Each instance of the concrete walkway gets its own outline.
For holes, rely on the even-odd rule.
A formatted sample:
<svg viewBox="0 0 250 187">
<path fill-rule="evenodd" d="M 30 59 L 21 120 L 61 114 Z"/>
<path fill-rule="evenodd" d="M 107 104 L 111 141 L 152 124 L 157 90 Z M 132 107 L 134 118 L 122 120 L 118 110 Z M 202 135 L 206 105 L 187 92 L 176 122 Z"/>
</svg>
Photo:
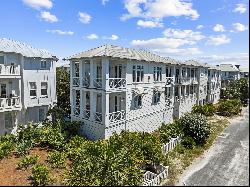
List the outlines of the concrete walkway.
<svg viewBox="0 0 250 187">
<path fill-rule="evenodd" d="M 195 160 L 193 164 L 189 166 L 179 178 L 179 180 L 175 185 L 181 186 L 185 185 L 194 186 L 236 186 L 249 185 L 249 107 L 243 109 L 242 114 L 244 116 L 240 116 L 230 121 L 231 123 L 215 141 L 212 147 L 203 154 L 203 156 Z"/>
</svg>

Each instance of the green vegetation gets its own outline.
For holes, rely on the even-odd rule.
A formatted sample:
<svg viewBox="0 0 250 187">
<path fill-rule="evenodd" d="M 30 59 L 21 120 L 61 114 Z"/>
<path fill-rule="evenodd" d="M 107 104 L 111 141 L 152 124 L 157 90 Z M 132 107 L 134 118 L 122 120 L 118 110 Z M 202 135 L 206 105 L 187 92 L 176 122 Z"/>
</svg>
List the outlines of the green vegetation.
<svg viewBox="0 0 250 187">
<path fill-rule="evenodd" d="M 241 109 L 242 105 L 240 100 L 238 99 L 235 99 L 231 100 L 220 100 L 217 107 L 217 111 L 219 115 L 226 116 L 230 117 L 231 116 L 239 114 L 241 111 Z"/>
<path fill-rule="evenodd" d="M 51 179 L 48 168 L 44 165 L 40 164 L 41 165 L 35 165 L 32 169 L 32 175 L 31 177 L 34 185 L 37 186 L 44 186 L 48 184 L 51 180 Z"/>
<path fill-rule="evenodd" d="M 65 162 L 66 156 L 64 152 L 54 151 L 52 153 L 51 151 L 48 155 L 48 162 L 51 166 L 53 168 L 61 168 L 65 167 Z"/>
<path fill-rule="evenodd" d="M 160 138 L 161 143 L 165 143 L 164 144 L 169 142 L 171 138 L 174 138 L 180 135 L 182 135 L 182 129 L 179 123 L 178 122 L 178 121 L 173 122 L 175 123 L 167 124 L 162 124 L 162 126 L 158 129 L 157 133 L 160 137 Z"/>
<path fill-rule="evenodd" d="M 202 106 L 203 105 L 194 105 L 192 109 L 192 113 L 198 113 L 202 114 L 206 116 L 213 116 L 215 114 L 216 110 L 215 106 L 211 103 L 208 103 Z"/>
<path fill-rule="evenodd" d="M 18 169 L 24 169 L 22 168 L 26 169 L 30 166 L 34 165 L 35 164 L 36 164 L 40 157 L 41 156 L 35 155 L 33 156 L 26 156 L 23 158 L 22 158 L 18 164 Z"/>
</svg>

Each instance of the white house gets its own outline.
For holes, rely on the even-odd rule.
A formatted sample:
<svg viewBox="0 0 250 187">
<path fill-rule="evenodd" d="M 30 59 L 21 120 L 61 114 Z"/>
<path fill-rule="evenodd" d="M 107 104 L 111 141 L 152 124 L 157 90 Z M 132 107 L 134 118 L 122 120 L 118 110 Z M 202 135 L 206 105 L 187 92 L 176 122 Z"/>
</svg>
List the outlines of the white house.
<svg viewBox="0 0 250 187">
<path fill-rule="evenodd" d="M 1 95 L 0 100 L 0 134 L 10 133 L 12 131 L 14 132 L 18 124 L 25 124 L 30 121 L 39 122 L 45 119 L 48 109 L 56 103 L 56 68 L 55 63 L 58 59 L 45 50 L 37 49 L 23 43 L 3 38 L 0 42 L 0 91 Z"/>
<path fill-rule="evenodd" d="M 72 105 L 71 112 L 71 121 L 82 121 L 81 129 L 82 134 L 93 140 L 107 138 L 114 132 L 119 132 L 123 130 L 151 132 L 155 130 L 163 123 L 168 123 L 172 122 L 174 117 L 179 117 L 186 112 L 190 112 L 194 104 L 205 104 L 207 96 L 208 66 L 194 61 L 179 62 L 170 58 L 162 57 L 146 51 L 126 48 L 110 45 L 104 45 L 99 47 L 85 51 L 69 57 L 63 60 L 70 60 L 71 68 L 70 72 L 71 76 L 71 93 L 70 97 Z"/>
<path fill-rule="evenodd" d="M 224 86 L 227 86 L 230 81 L 236 80 L 240 78 L 240 71 L 235 65 L 229 64 L 219 64 L 221 65 L 217 65 L 221 71 L 221 87 L 224 88 L 226 87 Z"/>
</svg>

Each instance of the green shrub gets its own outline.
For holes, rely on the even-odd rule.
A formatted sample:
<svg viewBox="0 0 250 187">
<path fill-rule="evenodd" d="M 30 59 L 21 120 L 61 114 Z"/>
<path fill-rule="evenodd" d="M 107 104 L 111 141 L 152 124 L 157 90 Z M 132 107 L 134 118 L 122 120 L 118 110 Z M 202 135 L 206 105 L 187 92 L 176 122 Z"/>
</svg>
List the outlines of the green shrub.
<svg viewBox="0 0 250 187">
<path fill-rule="evenodd" d="M 181 126 L 182 126 L 184 134 L 184 136 L 188 136 L 193 138 L 196 144 L 204 144 L 209 136 L 211 132 L 210 131 L 210 126 L 207 121 L 204 115 L 198 114 L 189 113 L 187 114 L 186 114 L 182 117 L 181 117 L 179 121 Z"/>
<path fill-rule="evenodd" d="M 14 143 L 16 142 L 16 136 L 12 134 L 8 134 L 0 136 L 0 142 L 6 142 L 6 141 Z"/>
<path fill-rule="evenodd" d="M 217 111 L 218 114 L 223 116 L 227 116 L 230 117 L 230 116 L 239 114 L 241 111 L 241 101 L 239 99 L 235 99 L 233 100 L 220 100 L 218 104 Z"/>
<path fill-rule="evenodd" d="M 182 130 L 179 124 L 177 123 L 179 122 L 174 122 L 176 123 L 167 124 L 163 124 L 157 131 L 160 135 L 160 139 L 161 143 L 168 143 L 172 137 L 173 138 L 174 138 L 182 134 Z"/>
<path fill-rule="evenodd" d="M 65 166 L 65 162 L 66 156 L 63 152 L 55 151 L 54 152 L 50 152 L 48 155 L 48 161 L 52 168 L 63 168 Z"/>
<path fill-rule="evenodd" d="M 214 105 L 212 103 L 208 103 L 202 106 L 200 105 L 194 105 L 192 109 L 192 113 L 197 113 L 202 114 L 206 116 L 213 116 L 216 111 Z"/>
<path fill-rule="evenodd" d="M 23 168 L 27 169 L 28 167 L 33 165 L 36 164 L 40 157 L 41 156 L 35 155 L 33 156 L 26 156 L 23 158 L 21 160 L 18 164 L 18 169 L 23 169 Z"/>
<path fill-rule="evenodd" d="M 32 149 L 33 144 L 32 146 L 32 141 L 30 140 L 23 140 L 25 141 L 21 140 L 23 141 L 17 143 L 16 146 L 16 155 L 19 156 L 23 156 L 27 154 L 30 149 L 31 147 Z"/>
<path fill-rule="evenodd" d="M 0 142 L 0 159 L 1 159 L 7 156 L 11 153 L 14 148 L 14 146 L 13 142 L 9 141 L 3 141 L 5 142 Z"/>
<path fill-rule="evenodd" d="M 39 186 L 37 185 L 43 186 L 49 184 L 49 183 L 51 180 L 51 179 L 48 168 L 44 165 L 40 164 L 41 165 L 35 165 L 32 169 L 32 175 L 31 177 L 34 185 Z"/>
<path fill-rule="evenodd" d="M 196 144 L 193 138 L 191 137 L 187 137 L 189 136 L 185 137 L 184 137 L 181 142 L 181 143 L 185 148 L 189 149 L 193 149 L 194 148 Z"/>
</svg>

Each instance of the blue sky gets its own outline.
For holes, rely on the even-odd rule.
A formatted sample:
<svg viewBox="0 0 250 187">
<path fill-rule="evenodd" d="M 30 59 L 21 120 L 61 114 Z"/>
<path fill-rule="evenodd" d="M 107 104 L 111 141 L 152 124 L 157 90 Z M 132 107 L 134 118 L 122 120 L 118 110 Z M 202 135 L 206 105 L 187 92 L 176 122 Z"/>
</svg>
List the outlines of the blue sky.
<svg viewBox="0 0 250 187">
<path fill-rule="evenodd" d="M 249 0 L 70 0 L 3 0 L 1 4 L 0 18 L 1 22 L 0 37 L 9 38 L 24 42 L 38 48 L 44 48 L 61 58 L 108 43 L 121 46 L 146 49 L 161 55 L 183 60 L 194 59 L 212 64 L 225 63 L 241 64 L 243 66 L 248 66 L 249 56 L 249 18 Z"/>
</svg>

